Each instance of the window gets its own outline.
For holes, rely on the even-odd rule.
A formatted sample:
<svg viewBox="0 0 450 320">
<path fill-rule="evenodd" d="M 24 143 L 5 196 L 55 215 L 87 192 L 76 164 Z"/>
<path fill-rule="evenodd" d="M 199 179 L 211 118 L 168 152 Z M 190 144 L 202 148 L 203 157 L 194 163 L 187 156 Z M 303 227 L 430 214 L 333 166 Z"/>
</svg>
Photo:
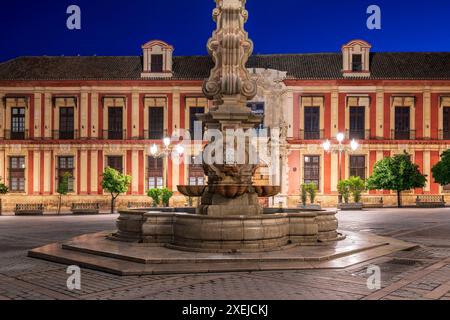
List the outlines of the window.
<svg viewBox="0 0 450 320">
<path fill-rule="evenodd" d="M 357 106 L 359 107 L 350 107 L 350 127 L 349 138 L 352 139 L 365 139 L 365 107 L 361 107 Z"/>
<path fill-rule="evenodd" d="M 11 139 L 14 140 L 24 140 L 25 138 L 25 108 L 23 107 L 15 107 L 11 109 Z"/>
<path fill-rule="evenodd" d="M 318 107 L 305 107 L 304 110 L 304 139 L 307 140 L 311 140 L 320 139 L 320 108 Z"/>
<path fill-rule="evenodd" d="M 120 107 L 110 107 L 108 110 L 108 139 L 116 140 L 120 140 L 123 139 L 123 109 Z"/>
<path fill-rule="evenodd" d="M 123 173 L 123 157 L 121 156 L 108 156 L 107 159 L 107 167 L 109 167 L 118 171 L 119 172 Z"/>
<path fill-rule="evenodd" d="M 159 140 L 164 138 L 164 108 L 162 107 L 150 107 L 149 110 L 149 139 L 154 140 Z"/>
<path fill-rule="evenodd" d="M 350 168 L 349 172 L 351 177 L 352 176 L 359 177 L 364 180 L 366 179 L 366 161 L 365 156 L 350 156 L 349 160 L 350 164 Z"/>
<path fill-rule="evenodd" d="M 443 191 L 448 193 L 449 191 L 450 193 L 450 184 L 448 185 L 443 186 Z"/>
<path fill-rule="evenodd" d="M 450 107 L 444 107 L 443 110 L 443 139 L 448 140 L 450 140 Z"/>
<path fill-rule="evenodd" d="M 155 55 L 151 55 L 151 72 L 159 73 L 157 72 L 163 72 L 163 55 L 159 54 L 153 54 Z"/>
<path fill-rule="evenodd" d="M 69 192 L 73 192 L 74 190 L 74 157 L 70 156 L 61 156 L 63 157 L 58 157 L 58 161 L 57 174 L 58 181 L 62 181 L 62 177 L 66 174 L 70 176 L 68 180 L 69 180 L 68 187 Z"/>
<path fill-rule="evenodd" d="M 312 182 L 315 183 L 318 188 L 320 187 L 320 156 L 305 156 L 304 159 L 304 183 L 307 184 Z"/>
<path fill-rule="evenodd" d="M 203 167 L 201 164 L 195 164 L 195 157 L 191 157 L 191 163 L 189 166 L 189 185 L 197 185 L 201 186 L 205 184 L 205 177 Z"/>
<path fill-rule="evenodd" d="M 11 192 L 24 192 L 25 190 L 25 157 L 10 157 L 9 170 L 9 187 Z"/>
<path fill-rule="evenodd" d="M 191 107 L 190 110 L 190 129 L 191 139 L 193 139 L 195 138 L 194 134 L 195 136 L 194 128 L 195 130 L 195 122 L 199 121 L 201 121 L 197 119 L 196 114 L 204 114 L 205 110 L 205 108 L 203 107 Z M 202 125 L 202 139 L 203 137 L 203 127 Z"/>
<path fill-rule="evenodd" d="M 148 157 L 147 179 L 148 183 L 148 187 L 149 189 L 156 188 L 163 188 L 163 159 L 161 158 L 156 159 L 152 157 Z"/>
<path fill-rule="evenodd" d="M 64 140 L 74 139 L 74 108 L 72 107 L 62 107 L 58 110 L 60 110 L 59 127 L 59 139 Z"/>
<path fill-rule="evenodd" d="M 354 72 L 358 72 L 362 71 L 362 55 L 360 54 L 353 54 L 352 59 L 352 71 Z"/>
<path fill-rule="evenodd" d="M 263 122 L 255 129 L 260 130 L 264 128 L 264 120 L 265 110 L 265 106 L 264 102 L 254 102 L 252 103 L 248 103 L 247 105 L 251 110 L 253 114 L 261 116 L 263 121 Z"/>
<path fill-rule="evenodd" d="M 400 140 L 409 140 L 410 138 L 410 108 L 408 107 L 396 107 L 395 110 L 395 133 L 394 138 Z"/>
</svg>

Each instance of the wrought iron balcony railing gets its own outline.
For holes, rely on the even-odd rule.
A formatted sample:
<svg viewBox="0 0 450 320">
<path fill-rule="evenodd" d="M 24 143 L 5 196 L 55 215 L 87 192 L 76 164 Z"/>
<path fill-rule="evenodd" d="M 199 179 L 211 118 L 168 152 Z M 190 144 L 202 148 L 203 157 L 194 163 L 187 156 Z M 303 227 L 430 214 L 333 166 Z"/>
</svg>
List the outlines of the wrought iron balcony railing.
<svg viewBox="0 0 450 320">
<path fill-rule="evenodd" d="M 415 140 L 416 138 L 416 131 L 414 130 L 402 130 L 394 129 L 396 130 L 391 130 L 391 139 L 396 140 Z"/>
<path fill-rule="evenodd" d="M 371 137 L 371 131 L 369 130 L 347 130 L 346 135 L 347 138 L 351 140 L 353 139 L 358 140 L 363 140 L 376 139 Z"/>
<path fill-rule="evenodd" d="M 442 140 L 450 140 L 450 130 L 440 130 L 439 133 L 439 139 Z"/>
<path fill-rule="evenodd" d="M 146 140 L 162 140 L 167 135 L 167 131 L 165 129 L 164 131 L 158 130 L 145 130 L 143 139 Z"/>
<path fill-rule="evenodd" d="M 54 130 L 52 133 L 52 139 L 57 140 L 75 140 L 80 138 L 78 131 L 79 130 L 64 131 L 66 130 Z"/>
<path fill-rule="evenodd" d="M 28 130 L 20 131 L 4 130 L 4 134 L 3 139 L 6 140 L 28 140 L 29 138 Z"/>
<path fill-rule="evenodd" d="M 315 130 L 311 131 L 307 130 L 300 130 L 299 135 L 299 139 L 304 140 L 320 140 L 324 139 L 324 130 Z"/>
<path fill-rule="evenodd" d="M 102 135 L 99 139 L 110 140 L 126 140 L 127 138 L 127 133 L 125 129 L 121 130 L 103 130 Z"/>
</svg>

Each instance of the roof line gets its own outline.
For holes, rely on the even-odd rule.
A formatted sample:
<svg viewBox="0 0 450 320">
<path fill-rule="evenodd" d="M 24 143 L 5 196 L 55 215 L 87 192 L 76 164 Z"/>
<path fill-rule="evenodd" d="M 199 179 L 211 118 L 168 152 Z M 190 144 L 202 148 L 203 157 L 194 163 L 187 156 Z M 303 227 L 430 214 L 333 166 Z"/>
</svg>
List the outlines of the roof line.
<svg viewBox="0 0 450 320">
<path fill-rule="evenodd" d="M 142 58 L 142 55 L 113 55 L 109 56 L 103 55 L 81 55 L 77 56 L 71 55 L 59 55 L 61 56 L 54 55 L 50 56 L 46 55 L 37 56 L 28 55 L 23 56 L 19 56 L 0 62 L 0 64 L 11 62 L 15 60 L 29 58 L 38 58 L 43 59 L 47 58 L 51 59 L 64 58 Z M 322 55 L 337 56 L 343 54 L 340 52 L 319 52 L 315 53 L 278 53 L 272 54 L 268 53 L 260 54 L 254 54 L 250 57 L 277 57 L 300 56 L 307 56 Z M 440 51 L 432 52 L 434 51 L 371 51 L 371 54 L 387 54 L 391 55 L 412 54 L 450 54 L 450 52 Z M 174 55 L 174 58 L 207 58 L 210 56 L 205 54 L 206 55 Z"/>
</svg>

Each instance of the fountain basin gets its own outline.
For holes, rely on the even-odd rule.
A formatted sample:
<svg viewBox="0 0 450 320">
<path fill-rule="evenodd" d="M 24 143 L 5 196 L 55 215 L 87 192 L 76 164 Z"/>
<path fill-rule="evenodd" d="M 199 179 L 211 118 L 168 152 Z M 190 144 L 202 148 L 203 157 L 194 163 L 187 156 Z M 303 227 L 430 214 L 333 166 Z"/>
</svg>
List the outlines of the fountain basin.
<svg viewBox="0 0 450 320">
<path fill-rule="evenodd" d="M 258 251 L 267 251 L 279 249 L 289 244 L 289 219 L 286 214 L 277 214 L 273 215 L 241 216 L 214 217 L 201 215 L 176 215 L 174 223 L 174 238 L 173 243 L 170 247 L 183 250 L 217 252 L 235 252 Z"/>
<path fill-rule="evenodd" d="M 318 240 L 321 242 L 328 242 L 340 240 L 342 236 L 337 232 L 338 226 L 338 221 L 336 217 L 336 212 L 328 211 L 317 212 L 317 216 L 316 220 L 318 225 L 319 236 L 318 234 Z"/>
<path fill-rule="evenodd" d="M 290 238 L 291 242 L 296 243 L 304 244 L 313 243 L 317 243 L 319 236 L 319 228 L 317 220 L 317 212 L 304 212 L 302 213 L 293 213 L 288 215 L 289 219 L 290 234 Z"/>
<path fill-rule="evenodd" d="M 205 191 L 206 187 L 207 186 L 186 186 L 181 185 L 177 186 L 177 188 L 180 193 L 188 197 L 201 197 Z"/>
<path fill-rule="evenodd" d="M 125 210 L 120 212 L 120 216 L 117 222 L 118 231 L 108 239 L 127 242 L 144 243 L 155 246 L 168 246 L 175 249 L 193 251 L 220 252 L 271 251 L 280 249 L 291 243 L 295 245 L 312 245 L 324 242 L 337 241 L 345 238 L 337 232 L 338 224 L 334 211 L 296 212 L 241 216 L 240 215 L 219 217 L 184 213 L 173 211 L 169 212 L 138 210 Z"/>
<path fill-rule="evenodd" d="M 277 195 L 281 192 L 281 186 L 253 186 L 253 187 L 255 191 L 258 195 L 258 197 L 273 197 Z"/>
<path fill-rule="evenodd" d="M 214 194 L 218 194 L 226 198 L 236 198 L 243 195 L 248 192 L 249 187 L 247 186 L 249 185 L 229 184 L 218 184 L 216 185 L 211 185 L 208 187 L 209 191 L 210 192 Z"/>
</svg>

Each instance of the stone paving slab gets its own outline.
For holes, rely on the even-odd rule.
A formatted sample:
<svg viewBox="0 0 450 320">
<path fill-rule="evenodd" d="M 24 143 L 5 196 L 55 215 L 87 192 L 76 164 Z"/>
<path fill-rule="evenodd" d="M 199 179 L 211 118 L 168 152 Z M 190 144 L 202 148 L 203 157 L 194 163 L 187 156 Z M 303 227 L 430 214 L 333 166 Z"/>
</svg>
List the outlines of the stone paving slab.
<svg viewBox="0 0 450 320">
<path fill-rule="evenodd" d="M 61 244 L 52 244 L 29 251 L 29 256 L 65 264 L 74 264 L 93 269 L 120 275 L 176 274 L 181 273 L 203 273 L 241 271 L 313 269 L 343 268 L 398 251 L 410 249 L 416 245 L 399 240 L 379 236 L 363 232 L 359 233 L 349 232 L 346 239 L 338 242 L 315 246 L 297 246 L 274 252 L 226 254 L 179 251 L 164 247 L 158 247 L 141 244 L 123 243 L 105 239 L 109 232 L 102 232 L 94 234 L 80 236 Z"/>
</svg>

